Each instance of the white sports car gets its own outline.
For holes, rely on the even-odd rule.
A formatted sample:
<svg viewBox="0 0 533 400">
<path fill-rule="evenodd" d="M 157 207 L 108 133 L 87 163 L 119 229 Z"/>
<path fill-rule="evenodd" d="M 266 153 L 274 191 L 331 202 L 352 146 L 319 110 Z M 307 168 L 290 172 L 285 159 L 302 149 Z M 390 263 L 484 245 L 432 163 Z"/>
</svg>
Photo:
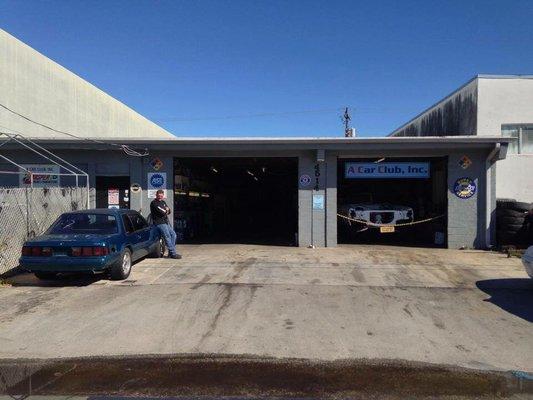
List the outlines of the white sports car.
<svg viewBox="0 0 533 400">
<path fill-rule="evenodd" d="M 415 219 L 412 207 L 387 204 L 387 203 L 378 204 L 362 203 L 356 204 L 348 204 L 340 206 L 340 213 L 351 218 L 382 225 L 391 225 L 411 222 Z M 355 222 L 348 220 L 344 220 L 350 225 Z M 375 226 L 369 225 L 370 228 Z"/>
</svg>

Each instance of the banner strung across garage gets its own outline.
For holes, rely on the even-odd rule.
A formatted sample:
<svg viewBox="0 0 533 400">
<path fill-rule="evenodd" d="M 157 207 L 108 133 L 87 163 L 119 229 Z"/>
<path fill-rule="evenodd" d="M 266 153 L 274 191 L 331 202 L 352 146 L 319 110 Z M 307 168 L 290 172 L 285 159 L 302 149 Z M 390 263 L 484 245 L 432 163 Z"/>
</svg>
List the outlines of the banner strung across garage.
<svg viewBox="0 0 533 400">
<path fill-rule="evenodd" d="M 345 162 L 345 178 L 350 179 L 373 179 L 396 178 L 429 178 L 430 174 L 430 162 L 384 162 L 380 163 L 368 162 Z"/>
</svg>

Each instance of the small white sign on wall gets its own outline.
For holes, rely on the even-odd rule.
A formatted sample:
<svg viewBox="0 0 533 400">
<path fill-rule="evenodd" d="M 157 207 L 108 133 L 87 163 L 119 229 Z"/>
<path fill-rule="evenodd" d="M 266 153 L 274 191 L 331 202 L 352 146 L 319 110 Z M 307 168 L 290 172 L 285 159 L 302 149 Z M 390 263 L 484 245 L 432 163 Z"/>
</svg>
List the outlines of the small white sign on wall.
<svg viewBox="0 0 533 400">
<path fill-rule="evenodd" d="M 313 195 L 313 210 L 324 210 L 324 204 L 325 196 L 320 194 L 316 195 L 317 194 Z"/>
</svg>

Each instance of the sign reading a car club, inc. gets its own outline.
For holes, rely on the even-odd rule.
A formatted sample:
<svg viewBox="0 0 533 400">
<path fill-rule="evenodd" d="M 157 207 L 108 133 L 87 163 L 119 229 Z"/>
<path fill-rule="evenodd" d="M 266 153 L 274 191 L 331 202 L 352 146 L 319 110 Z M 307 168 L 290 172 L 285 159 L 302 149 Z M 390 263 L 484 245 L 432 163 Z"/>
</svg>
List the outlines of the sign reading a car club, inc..
<svg viewBox="0 0 533 400">
<path fill-rule="evenodd" d="M 163 190 L 164 194 L 164 198 L 166 198 L 166 186 L 167 178 L 166 173 L 162 172 L 158 172 L 156 173 L 148 173 L 148 198 L 155 198 L 157 190 Z"/>
<path fill-rule="evenodd" d="M 430 177 L 430 162 L 383 162 L 379 163 L 373 162 L 345 162 L 345 178 L 350 179 L 386 179 L 413 178 L 417 178 L 421 179 Z"/>
</svg>

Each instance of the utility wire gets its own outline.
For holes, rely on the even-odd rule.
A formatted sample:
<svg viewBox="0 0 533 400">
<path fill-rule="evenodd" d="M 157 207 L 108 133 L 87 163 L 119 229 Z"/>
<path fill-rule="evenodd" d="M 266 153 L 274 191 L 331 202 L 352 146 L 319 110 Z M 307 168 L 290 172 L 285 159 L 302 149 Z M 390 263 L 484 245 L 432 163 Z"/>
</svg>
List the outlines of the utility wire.
<svg viewBox="0 0 533 400">
<path fill-rule="evenodd" d="M 130 156 L 143 157 L 149 155 L 148 150 L 145 148 L 143 154 L 129 147 L 128 145 L 113 143 L 106 142 L 95 139 L 88 138 L 84 138 L 70 133 L 55 129 L 42 123 L 35 121 L 28 117 L 19 113 L 0 103 L 0 107 L 1 107 L 14 114 L 30 122 L 55 132 L 62 134 L 81 140 L 89 141 L 95 143 L 108 145 L 120 148 L 126 154 Z"/>
</svg>

